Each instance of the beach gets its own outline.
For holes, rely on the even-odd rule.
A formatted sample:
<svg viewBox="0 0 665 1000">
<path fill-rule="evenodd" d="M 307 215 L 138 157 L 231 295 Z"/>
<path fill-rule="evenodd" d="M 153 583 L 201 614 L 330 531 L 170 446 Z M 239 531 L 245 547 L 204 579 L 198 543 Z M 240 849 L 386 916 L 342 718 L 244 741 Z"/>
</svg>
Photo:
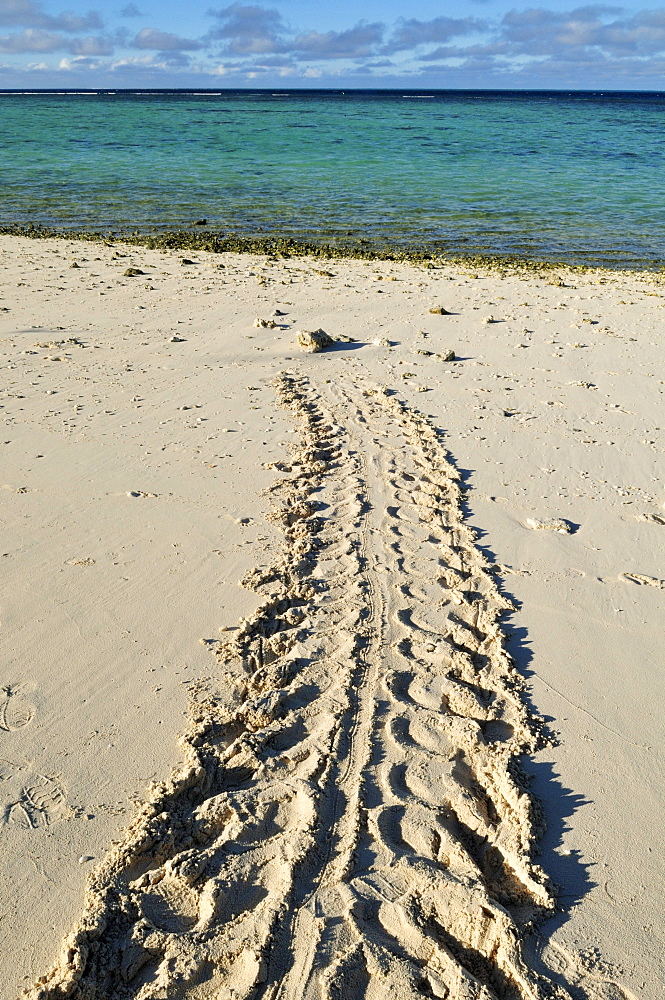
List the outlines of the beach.
<svg viewBox="0 0 665 1000">
<path fill-rule="evenodd" d="M 662 483 L 664 281 L 663 272 L 346 259 L 156 250 L 120 242 L 0 237 L 0 340 L 6 372 L 3 394 L 0 800 L 3 876 L 0 885 L 2 996 L 148 998 L 385 996 L 526 997 L 656 998 L 664 980 L 662 907 L 663 683 L 665 500 Z M 319 354 L 301 350 L 296 332 L 322 329 L 335 341 Z"/>
</svg>

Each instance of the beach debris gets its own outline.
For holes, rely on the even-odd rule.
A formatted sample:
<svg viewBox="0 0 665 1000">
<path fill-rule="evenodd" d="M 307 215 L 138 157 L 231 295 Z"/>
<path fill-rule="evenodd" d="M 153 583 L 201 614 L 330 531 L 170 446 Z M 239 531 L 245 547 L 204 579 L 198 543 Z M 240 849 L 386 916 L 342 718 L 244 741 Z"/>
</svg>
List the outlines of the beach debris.
<svg viewBox="0 0 665 1000">
<path fill-rule="evenodd" d="M 313 331 L 296 331 L 297 341 L 300 348 L 309 353 L 319 353 L 331 346 L 334 342 L 332 338 L 320 328 Z"/>
<path fill-rule="evenodd" d="M 625 572 L 621 574 L 621 579 L 640 585 L 645 585 L 655 587 L 662 590 L 665 590 L 665 581 L 651 576 L 635 573 Z"/>
<path fill-rule="evenodd" d="M 356 338 L 347 335 L 341 334 L 334 338 L 335 341 L 339 343 L 355 343 L 357 342 Z"/>
<path fill-rule="evenodd" d="M 169 337 L 169 342 L 176 343 L 178 343 L 185 342 L 185 338 L 180 337 L 176 335 L 175 335 L 170 338 Z"/>
<path fill-rule="evenodd" d="M 334 277 L 335 275 L 334 273 L 326 270 L 321 270 L 313 269 L 313 274 L 323 277 Z"/>
<path fill-rule="evenodd" d="M 456 355 L 453 349 L 447 349 L 443 351 L 435 354 L 433 356 L 436 360 L 445 362 L 452 361 L 456 361 Z"/>
<path fill-rule="evenodd" d="M 208 224 L 206 218 L 202 218 L 204 219 L 200 219 L 193 222 L 193 225 L 198 226 L 204 226 Z"/>
<path fill-rule="evenodd" d="M 182 258 L 181 261 L 181 265 L 186 266 L 190 265 L 194 265 L 196 262 L 190 259 L 186 258 Z"/>
<path fill-rule="evenodd" d="M 393 346 L 393 343 L 389 340 L 385 338 L 375 338 L 372 342 L 373 346 L 388 347 Z"/>
<path fill-rule="evenodd" d="M 278 328 L 279 324 L 272 319 L 264 319 L 257 317 L 254 322 L 254 327 L 260 328 L 273 329 Z"/>
<path fill-rule="evenodd" d="M 75 269 L 80 269 L 80 265 L 76 262 L 74 260 L 74 262 L 70 264 L 70 268 Z"/>
<path fill-rule="evenodd" d="M 452 313 L 442 306 L 438 305 L 439 306 L 433 306 L 429 308 L 429 313 L 436 315 L 452 315 Z"/>
<path fill-rule="evenodd" d="M 273 317 L 278 317 L 287 315 L 286 312 L 279 309 L 275 309 L 273 312 Z"/>
<path fill-rule="evenodd" d="M 144 271 L 138 268 L 133 267 L 129 267 L 122 273 L 127 277 L 132 277 L 144 275 L 145 273 Z"/>
<path fill-rule="evenodd" d="M 490 315 L 484 317 L 482 321 L 483 323 L 487 325 L 499 322 L 494 316 Z"/>
<path fill-rule="evenodd" d="M 428 357 L 432 356 L 434 352 L 422 349 L 414 349 L 411 353 Z"/>
<path fill-rule="evenodd" d="M 36 348 L 47 349 L 56 349 L 65 347 L 69 345 L 82 347 L 85 346 L 77 337 L 56 341 L 48 341 L 38 342 L 34 345 Z"/>
<path fill-rule="evenodd" d="M 81 855 L 78 859 L 78 864 L 83 864 L 91 861 L 94 860 L 94 856 L 88 855 Z"/>
<path fill-rule="evenodd" d="M 534 530 L 544 530 L 555 531 L 561 533 L 571 533 L 572 528 L 569 522 L 563 519 L 554 517 L 545 519 L 535 518 L 527 518 L 525 522 L 526 526 Z"/>
</svg>

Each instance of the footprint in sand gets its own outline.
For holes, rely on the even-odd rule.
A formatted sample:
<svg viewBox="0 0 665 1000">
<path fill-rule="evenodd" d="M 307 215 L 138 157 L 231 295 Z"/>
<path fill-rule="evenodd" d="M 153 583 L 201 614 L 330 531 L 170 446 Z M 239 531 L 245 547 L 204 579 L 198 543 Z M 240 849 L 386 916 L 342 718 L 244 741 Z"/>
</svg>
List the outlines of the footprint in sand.
<svg viewBox="0 0 665 1000">
<path fill-rule="evenodd" d="M 584 996 L 590 1000 L 636 1000 L 635 994 L 619 982 L 622 971 L 601 960 L 594 950 L 575 955 L 560 944 L 550 940 L 544 948 L 541 956 L 549 967 L 564 977 L 568 985 L 584 990 Z"/>
<path fill-rule="evenodd" d="M 650 586 L 665 590 L 665 581 L 657 578 L 646 575 L 627 572 L 625 572 L 620 575 L 622 579 L 636 584 Z"/>
<path fill-rule="evenodd" d="M 5 793 L 6 799 L 0 806 L 0 825 L 15 825 L 34 830 L 47 827 L 70 814 L 63 788 L 56 778 L 33 771 L 28 763 L 17 763 L 0 759 L 0 786 Z"/>
<path fill-rule="evenodd" d="M 20 686 L 6 685 L 0 689 L 0 729 L 9 732 L 17 731 L 30 723 L 34 716 L 34 707 L 26 698 Z"/>
<path fill-rule="evenodd" d="M 651 513 L 645 513 L 636 515 L 636 519 L 640 521 L 654 523 L 661 525 L 665 525 L 665 516 L 657 514 Z"/>
</svg>

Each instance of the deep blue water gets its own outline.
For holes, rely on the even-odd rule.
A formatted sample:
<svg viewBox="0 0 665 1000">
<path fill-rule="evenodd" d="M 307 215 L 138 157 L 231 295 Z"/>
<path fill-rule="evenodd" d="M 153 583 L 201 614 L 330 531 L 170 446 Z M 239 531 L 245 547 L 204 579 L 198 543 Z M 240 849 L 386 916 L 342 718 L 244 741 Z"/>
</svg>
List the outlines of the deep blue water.
<svg viewBox="0 0 665 1000">
<path fill-rule="evenodd" d="M 112 231 L 184 228 L 203 216 L 213 228 L 242 235 L 277 234 L 330 242 L 358 239 L 426 249 L 504 254 L 623 266 L 665 263 L 665 93 L 458 91 L 301 91 L 161 91 L 0 93 L 0 225 L 38 223 L 64 228 Z"/>
</svg>

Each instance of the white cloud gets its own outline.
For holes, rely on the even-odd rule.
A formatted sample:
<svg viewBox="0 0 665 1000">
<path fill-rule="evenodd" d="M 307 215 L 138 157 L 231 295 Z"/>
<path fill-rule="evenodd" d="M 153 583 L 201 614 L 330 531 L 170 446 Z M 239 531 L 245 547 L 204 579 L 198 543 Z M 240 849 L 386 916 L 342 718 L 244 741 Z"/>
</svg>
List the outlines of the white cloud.
<svg viewBox="0 0 665 1000">
<path fill-rule="evenodd" d="M 72 38 L 60 32 L 56 32 L 39 29 L 26 29 L 21 32 L 16 32 L 0 37 L 0 52 L 20 54 L 33 52 L 50 53 L 58 51 L 66 51 L 76 55 L 108 55 L 112 54 L 121 37 L 104 35 L 77 37 Z"/>
<path fill-rule="evenodd" d="M 131 43 L 133 47 L 166 52 L 187 51 L 202 49 L 202 44 L 195 40 L 183 38 L 177 35 L 151 28 L 143 28 L 135 37 Z"/>
<path fill-rule="evenodd" d="M 429 21 L 421 21 L 416 19 L 400 20 L 386 48 L 386 52 L 390 53 L 413 49 L 424 44 L 445 42 L 455 37 L 488 30 L 488 22 L 472 17 L 458 18 L 441 16 Z"/>
<path fill-rule="evenodd" d="M 47 15 L 40 0 L 0 0 L 0 25 L 59 30 L 67 32 L 76 32 L 102 28 L 103 24 L 100 14 L 95 11 L 91 11 L 84 15 L 79 15 L 69 12 L 64 12 L 55 16 Z"/>
<path fill-rule="evenodd" d="M 665 10 L 645 10 L 627 17 L 621 8 L 597 5 L 591 5 L 567 11 L 555 11 L 539 8 L 508 12 L 501 23 L 501 36 L 514 47 L 514 51 L 524 51 L 532 55 L 544 55 L 560 57 L 584 54 L 594 49 L 608 57 L 619 58 L 630 55 L 648 55 L 665 51 Z"/>
<path fill-rule="evenodd" d="M 117 40 L 109 36 L 103 36 L 92 36 L 80 37 L 73 39 L 69 42 L 69 49 L 72 53 L 83 56 L 98 56 L 109 55 L 113 53 L 115 49 Z"/>
<path fill-rule="evenodd" d="M 219 10 L 210 10 L 209 14 L 218 20 L 220 27 L 213 28 L 208 36 L 210 40 L 222 40 L 226 45 L 227 51 L 234 54 L 259 54 L 280 51 L 282 35 L 286 32 L 286 27 L 278 10 L 257 5 L 244 5 L 236 2 L 227 7 Z"/>
<path fill-rule="evenodd" d="M 374 53 L 384 38 L 385 26 L 381 23 L 372 23 L 360 22 L 353 27 L 344 31 L 314 32 L 299 35 L 287 46 L 288 50 L 299 56 L 304 56 L 310 59 L 343 59 L 365 57 Z"/>
<path fill-rule="evenodd" d="M 626 86 L 657 80 L 665 62 L 665 8 L 628 11 L 618 6 L 591 4 L 558 11 L 544 7 L 516 8 L 493 18 L 439 16 L 428 20 L 401 18 L 392 25 L 362 21 L 338 30 L 307 30 L 306 24 L 291 26 L 276 7 L 238 2 L 208 12 L 213 28 L 200 38 L 186 38 L 156 26 L 143 28 L 133 35 L 123 28 L 111 33 L 96 30 L 101 24 L 99 13 L 47 15 L 42 0 L 0 0 L 0 23 L 6 31 L 0 37 L 0 50 L 24 65 L 13 70 L 17 79 L 39 63 L 26 62 L 29 55 L 64 54 L 60 73 L 89 73 L 88 86 L 117 73 L 129 81 L 134 71 L 137 85 L 149 79 L 150 85 L 177 85 L 177 79 L 208 79 L 210 86 L 221 76 L 240 82 L 247 79 L 262 80 L 266 86 L 279 80 L 312 81 L 368 86 L 374 78 L 378 85 L 451 85 L 451 71 L 456 70 L 455 85 L 482 86 Z M 120 11 L 123 17 L 139 16 L 138 6 L 131 3 Z"/>
<path fill-rule="evenodd" d="M 27 29 L 22 32 L 10 34 L 0 37 L 0 53 L 52 52 L 66 48 L 66 41 L 63 35 L 58 33 L 35 29 Z"/>
</svg>

